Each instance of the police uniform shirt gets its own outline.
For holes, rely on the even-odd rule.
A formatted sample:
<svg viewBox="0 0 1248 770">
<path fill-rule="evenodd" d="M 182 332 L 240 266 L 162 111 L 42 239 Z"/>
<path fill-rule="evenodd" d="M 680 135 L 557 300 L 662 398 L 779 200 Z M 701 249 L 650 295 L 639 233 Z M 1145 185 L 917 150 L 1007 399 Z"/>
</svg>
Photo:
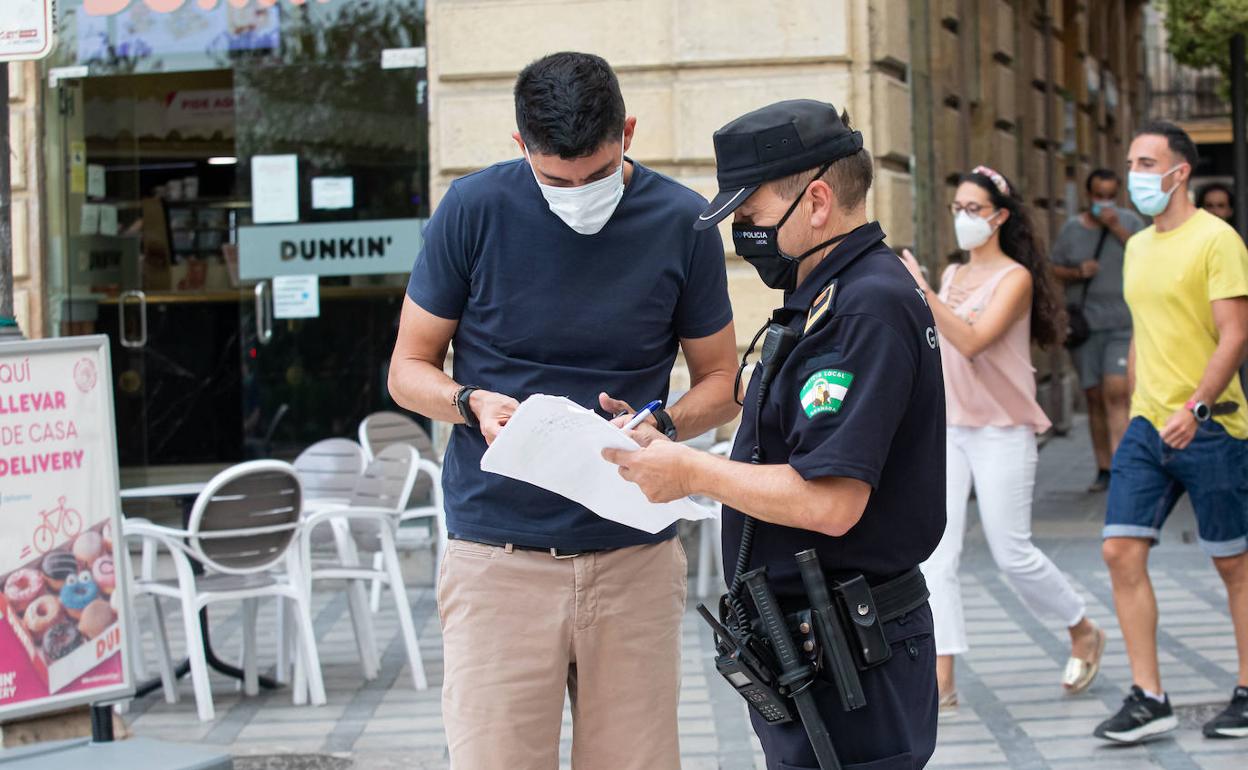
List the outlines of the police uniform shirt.
<svg viewBox="0 0 1248 770">
<path fill-rule="evenodd" d="M 932 553 L 945 527 L 945 415 L 942 373 L 934 320 L 923 295 L 896 255 L 884 244 L 881 226 L 872 222 L 853 231 L 803 281 L 775 317 L 804 334 L 772 381 L 761 416 L 761 444 L 764 464 L 789 463 L 805 480 L 839 476 L 861 480 L 873 488 L 862 518 L 841 538 L 758 521 L 749 568 L 766 565 L 773 590 L 781 597 L 803 594 L 794 554 L 815 547 L 827 575 L 863 573 L 874 584 L 916 567 Z M 746 394 L 744 411 L 731 458 L 748 463 L 755 441 L 755 413 L 759 383 L 757 368 Z M 743 513 L 726 506 L 723 512 L 724 564 L 735 565 L 744 521 Z"/>
</svg>

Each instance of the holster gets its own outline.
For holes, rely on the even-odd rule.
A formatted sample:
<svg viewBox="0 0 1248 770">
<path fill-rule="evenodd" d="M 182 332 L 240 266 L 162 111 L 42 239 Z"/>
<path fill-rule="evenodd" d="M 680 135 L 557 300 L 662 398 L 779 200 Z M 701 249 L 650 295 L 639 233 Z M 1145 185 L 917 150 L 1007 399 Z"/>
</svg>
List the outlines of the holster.
<svg viewBox="0 0 1248 770">
<path fill-rule="evenodd" d="M 833 593 L 844 631 L 857 667 L 862 671 L 886 662 L 891 656 L 891 647 L 882 625 L 922 606 L 927 600 L 929 595 L 922 572 L 916 567 L 900 576 L 874 587 L 870 586 L 862 575 L 834 583 Z"/>
</svg>

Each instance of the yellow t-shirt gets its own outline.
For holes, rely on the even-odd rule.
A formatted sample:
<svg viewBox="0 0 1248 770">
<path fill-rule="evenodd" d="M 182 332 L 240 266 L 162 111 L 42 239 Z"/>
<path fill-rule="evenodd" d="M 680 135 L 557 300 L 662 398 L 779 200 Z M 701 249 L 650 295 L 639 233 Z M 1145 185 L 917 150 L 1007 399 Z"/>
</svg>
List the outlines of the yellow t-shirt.
<svg viewBox="0 0 1248 770">
<path fill-rule="evenodd" d="M 1160 234 L 1153 225 L 1132 236 L 1126 244 L 1124 263 L 1124 295 L 1132 314 L 1135 351 L 1135 387 L 1131 408 L 1131 417 L 1144 416 L 1160 431 L 1171 414 L 1183 408 L 1197 388 L 1219 339 L 1211 308 L 1211 301 L 1248 295 L 1248 250 L 1235 230 L 1219 218 L 1201 209 L 1177 229 Z M 1233 437 L 1248 439 L 1248 405 L 1237 372 L 1216 402 L 1234 401 L 1240 405 L 1233 414 L 1215 417 Z"/>
</svg>

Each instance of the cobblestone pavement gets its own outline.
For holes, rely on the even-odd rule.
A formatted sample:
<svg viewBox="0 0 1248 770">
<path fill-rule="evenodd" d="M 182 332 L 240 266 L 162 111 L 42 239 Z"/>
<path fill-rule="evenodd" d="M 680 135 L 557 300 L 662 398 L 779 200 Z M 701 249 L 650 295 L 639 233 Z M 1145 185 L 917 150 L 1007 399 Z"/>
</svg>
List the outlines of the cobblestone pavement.
<svg viewBox="0 0 1248 770">
<path fill-rule="evenodd" d="M 1225 703 L 1235 682 L 1236 655 L 1223 586 L 1194 542 L 1195 522 L 1185 503 L 1172 518 L 1150 560 L 1161 609 L 1160 641 L 1164 683 L 1181 715 L 1179 732 L 1139 747 L 1108 746 L 1090 736 L 1093 725 L 1117 707 L 1131 679 L 1112 607 L 1108 577 L 1098 553 L 1103 496 L 1083 493 L 1094 472 L 1083 426 L 1077 424 L 1070 437 L 1052 439 L 1041 453 L 1034 530 L 1036 541 L 1070 577 L 1110 637 L 1101 677 L 1086 695 L 1064 698 L 1058 682 L 1069 649 L 1061 623 L 1033 617 L 994 568 L 978 526 L 971 528 L 962 567 L 971 650 L 957 665 L 962 707 L 956 716 L 942 721 L 932 767 L 1019 768 L 1204 768 L 1208 770 L 1248 767 L 1248 741 L 1214 742 L 1200 737 L 1199 722 Z M 263 767 L 446 768 L 448 764 L 439 713 L 442 650 L 427 561 L 412 560 L 412 596 L 430 688 L 424 692 L 413 691 L 393 611 L 377 616 L 378 637 L 384 644 L 380 677 L 370 682 L 362 681 L 344 599 L 331 592 L 317 597 L 315 621 L 330 702 L 322 708 L 294 707 L 286 690 L 243 698 L 231 680 L 213 677 L 217 719 L 204 725 L 196 719 L 190 682 L 183 680 L 179 704 L 166 705 L 158 692 L 134 704 L 127 718 L 136 733 L 153 738 L 211 744 L 236 754 L 240 770 Z M 719 680 L 713 666 L 709 635 L 693 612 L 692 596 L 683 636 L 684 683 L 680 709 L 683 767 L 690 770 L 763 768 L 742 702 Z M 216 609 L 213 624 L 214 641 L 223 657 L 238 655 L 240 616 Z M 182 648 L 176 611 L 167 618 L 176 653 Z M 565 712 L 563 760 L 567 768 L 572 723 Z M 261 661 L 272 660 L 271 636 L 261 640 Z M 141 623 L 146 625 L 148 606 L 141 606 Z M 271 623 L 260 623 L 264 633 L 271 633 Z"/>
</svg>

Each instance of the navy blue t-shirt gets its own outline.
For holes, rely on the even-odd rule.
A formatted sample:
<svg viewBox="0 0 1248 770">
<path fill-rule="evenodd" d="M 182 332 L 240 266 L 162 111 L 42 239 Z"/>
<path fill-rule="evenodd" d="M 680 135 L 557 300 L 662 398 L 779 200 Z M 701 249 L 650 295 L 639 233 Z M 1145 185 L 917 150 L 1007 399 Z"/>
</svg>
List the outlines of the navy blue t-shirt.
<svg viewBox="0 0 1248 770">
<path fill-rule="evenodd" d="M 598 393 L 604 391 L 635 406 L 666 397 L 679 340 L 701 338 L 722 330 L 731 320 L 722 241 L 716 229 L 696 232 L 691 226 L 707 202 L 690 189 L 633 161 L 633 174 L 612 217 L 597 235 L 579 235 L 549 210 L 526 161 L 514 159 L 456 180 L 430 219 L 408 286 L 409 298 L 431 314 L 459 321 L 454 340 L 454 380 L 523 399 L 538 393 L 565 396 L 583 406 L 598 409 Z M 675 527 L 653 535 L 603 519 L 568 499 L 525 483 L 480 470 L 480 459 L 487 446 L 479 431 L 459 424 L 453 430 L 442 470 L 448 531 L 461 538 L 569 549 L 604 549 L 658 542 L 672 537 Z"/>
<path fill-rule="evenodd" d="M 775 319 L 804 334 L 771 383 L 761 416 L 761 445 L 764 463 L 788 463 L 806 480 L 828 477 L 857 478 L 873 488 L 862 518 L 843 537 L 829 537 L 816 532 L 758 522 L 749 568 L 766 565 L 773 590 L 781 597 L 804 594 L 794 554 L 815 547 L 825 572 L 832 575 L 865 574 L 873 584 L 919 565 L 933 552 L 945 529 L 945 404 L 942 371 L 934 320 L 924 297 L 896 255 L 885 246 L 879 224 L 872 223 L 856 229 L 827 256 L 789 297 Z M 748 463 L 756 438 L 754 420 L 759 382 L 757 370 L 747 391 L 741 425 L 731 457 Z M 744 520 L 742 513 L 726 506 L 723 512 L 724 564 L 736 565 Z"/>
</svg>

